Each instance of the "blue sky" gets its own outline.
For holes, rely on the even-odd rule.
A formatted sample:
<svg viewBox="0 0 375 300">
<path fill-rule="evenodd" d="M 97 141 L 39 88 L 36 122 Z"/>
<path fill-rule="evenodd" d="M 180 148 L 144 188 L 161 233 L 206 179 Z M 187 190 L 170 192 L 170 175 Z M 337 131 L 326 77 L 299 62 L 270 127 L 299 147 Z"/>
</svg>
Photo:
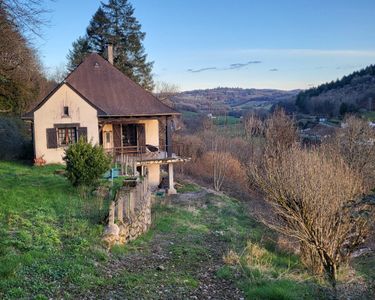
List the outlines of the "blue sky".
<svg viewBox="0 0 375 300">
<path fill-rule="evenodd" d="M 219 86 L 254 88 L 271 88 L 286 89 L 305 88 L 338 78 L 375 62 L 375 0 L 369 0 L 194 0 L 132 0 L 136 15 L 146 33 L 144 44 L 150 60 L 154 61 L 154 81 L 163 81 L 176 84 L 183 90 L 202 88 L 213 88 Z M 44 32 L 44 40 L 35 42 L 47 70 L 53 71 L 56 66 L 66 63 L 66 56 L 73 42 L 78 36 L 83 35 L 91 17 L 99 6 L 100 1 L 92 0 L 57 0 L 48 4 L 52 11 L 50 16 L 51 24 Z"/>
</svg>

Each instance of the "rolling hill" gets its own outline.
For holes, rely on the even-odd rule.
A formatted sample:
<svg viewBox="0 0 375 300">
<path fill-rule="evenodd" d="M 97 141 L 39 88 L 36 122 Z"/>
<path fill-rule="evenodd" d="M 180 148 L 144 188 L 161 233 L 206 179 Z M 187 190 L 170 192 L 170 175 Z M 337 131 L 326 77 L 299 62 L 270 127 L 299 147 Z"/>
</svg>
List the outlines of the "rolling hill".
<svg viewBox="0 0 375 300">
<path fill-rule="evenodd" d="M 242 115 L 252 109 L 270 109 L 272 105 L 282 102 L 293 102 L 300 90 L 287 91 L 271 89 L 254 89 L 228 88 L 220 87 L 215 89 L 195 90 L 182 92 L 174 96 L 173 99 L 175 106 L 178 110 L 205 113 Z"/>
<path fill-rule="evenodd" d="M 375 108 L 375 65 L 371 65 L 361 70 L 354 72 L 338 80 L 323 84 L 318 86 L 301 92 L 297 95 L 296 104 L 302 112 L 310 114 L 320 114 L 330 116 L 335 116 L 342 115 L 348 112 L 360 112 L 373 111 Z"/>
</svg>

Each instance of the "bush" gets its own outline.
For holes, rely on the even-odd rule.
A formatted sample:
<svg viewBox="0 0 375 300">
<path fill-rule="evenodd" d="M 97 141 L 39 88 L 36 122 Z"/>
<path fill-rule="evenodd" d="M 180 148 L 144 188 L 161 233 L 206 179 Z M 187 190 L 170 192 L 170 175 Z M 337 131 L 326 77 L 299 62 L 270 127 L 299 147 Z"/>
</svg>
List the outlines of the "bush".
<svg viewBox="0 0 375 300">
<path fill-rule="evenodd" d="M 66 150 L 64 159 L 66 162 L 66 170 L 67 176 L 71 183 L 75 186 L 93 187 L 97 184 L 100 177 L 103 174 L 110 168 L 111 159 L 104 151 L 102 147 L 98 145 L 94 145 L 90 142 L 87 142 L 81 137 L 78 142 L 69 146 Z"/>
<path fill-rule="evenodd" d="M 373 215 L 373 210 L 360 200 L 363 193 L 363 186 L 361 178 L 345 163 L 340 154 L 334 151 L 329 152 L 327 148 L 307 149 L 297 146 L 293 146 L 289 149 L 285 149 L 277 155 L 270 156 L 266 153 L 276 153 L 267 151 L 259 165 L 249 165 L 250 181 L 254 182 L 264 194 L 266 200 L 271 206 L 277 218 L 270 221 L 264 220 L 271 228 L 275 229 L 281 233 L 296 239 L 304 246 L 300 251 L 309 250 L 301 257 L 314 273 L 323 270 L 332 286 L 336 287 L 338 270 L 349 258 L 369 233 L 369 221 Z"/>
</svg>

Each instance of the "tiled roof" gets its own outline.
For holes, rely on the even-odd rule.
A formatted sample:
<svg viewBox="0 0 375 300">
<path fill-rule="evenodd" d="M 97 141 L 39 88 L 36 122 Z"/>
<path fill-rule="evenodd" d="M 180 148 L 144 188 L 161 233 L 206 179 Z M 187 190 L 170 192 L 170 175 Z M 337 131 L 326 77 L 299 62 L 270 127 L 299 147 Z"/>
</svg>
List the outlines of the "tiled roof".
<svg viewBox="0 0 375 300">
<path fill-rule="evenodd" d="M 96 53 L 91 53 L 60 85 L 65 83 L 98 110 L 98 116 L 102 117 L 111 116 L 141 116 L 164 115 L 173 115 L 179 113 L 163 103 L 150 93 L 134 82 L 106 60 Z M 55 89 L 52 93 L 45 98 L 35 109 L 25 115 L 24 118 L 30 118 L 35 110 L 36 110 L 58 89 Z"/>
</svg>

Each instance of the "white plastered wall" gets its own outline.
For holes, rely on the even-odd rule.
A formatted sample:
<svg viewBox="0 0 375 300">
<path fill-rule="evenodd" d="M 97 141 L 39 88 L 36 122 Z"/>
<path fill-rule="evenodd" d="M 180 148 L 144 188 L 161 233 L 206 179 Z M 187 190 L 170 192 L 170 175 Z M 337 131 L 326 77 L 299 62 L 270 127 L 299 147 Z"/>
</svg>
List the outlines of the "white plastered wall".
<svg viewBox="0 0 375 300">
<path fill-rule="evenodd" d="M 159 121 L 157 120 L 141 120 L 137 123 L 140 123 L 145 124 L 145 136 L 146 144 L 147 144 L 159 147 Z M 149 182 L 150 186 L 155 187 L 159 186 L 160 180 L 160 165 L 156 164 L 151 164 L 153 165 L 148 165 L 148 174 Z"/>
<path fill-rule="evenodd" d="M 81 127 L 87 127 L 88 142 L 91 140 L 94 144 L 99 143 L 97 110 L 89 104 L 70 88 L 64 84 L 37 110 L 34 113 L 34 131 L 35 151 L 36 157 L 43 157 L 47 163 L 63 163 L 64 148 L 48 149 L 47 145 L 46 128 L 54 128 L 54 124 L 60 124 L 79 123 Z M 69 117 L 63 116 L 63 110 L 64 106 L 69 106 Z"/>
<path fill-rule="evenodd" d="M 160 165 L 158 164 L 151 164 L 147 166 L 148 170 L 148 175 L 149 185 L 152 187 L 156 187 L 159 185 L 160 181 Z"/>
<path fill-rule="evenodd" d="M 136 123 L 145 124 L 145 136 L 146 144 L 147 144 L 159 147 L 159 122 L 160 121 L 151 119 L 152 120 L 141 120 Z"/>
</svg>

